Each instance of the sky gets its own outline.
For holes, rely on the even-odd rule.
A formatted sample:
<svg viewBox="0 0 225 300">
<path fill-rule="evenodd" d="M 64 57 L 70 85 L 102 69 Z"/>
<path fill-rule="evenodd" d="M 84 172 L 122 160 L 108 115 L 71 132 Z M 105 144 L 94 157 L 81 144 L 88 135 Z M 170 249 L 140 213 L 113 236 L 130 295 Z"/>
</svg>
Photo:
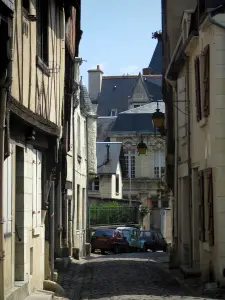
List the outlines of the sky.
<svg viewBox="0 0 225 300">
<path fill-rule="evenodd" d="M 82 0 L 81 17 L 81 24 L 83 32 L 79 50 L 79 55 L 84 60 L 81 66 L 81 75 L 85 84 L 88 85 L 88 75 L 87 71 L 100 65 L 104 75 L 109 75 L 138 74 L 144 67 L 148 67 L 149 63 L 158 40 L 152 39 L 152 33 L 161 29 L 161 0 L 143 0 Z"/>
</svg>

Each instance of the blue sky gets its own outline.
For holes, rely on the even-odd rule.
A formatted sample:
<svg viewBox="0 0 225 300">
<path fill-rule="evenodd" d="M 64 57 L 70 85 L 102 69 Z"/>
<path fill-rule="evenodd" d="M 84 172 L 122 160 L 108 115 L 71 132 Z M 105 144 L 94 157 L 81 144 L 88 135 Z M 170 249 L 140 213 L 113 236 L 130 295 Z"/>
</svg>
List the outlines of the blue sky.
<svg viewBox="0 0 225 300">
<path fill-rule="evenodd" d="M 81 21 L 83 34 L 80 46 L 80 56 L 88 62 L 83 62 L 81 69 L 81 74 L 86 85 L 88 76 L 87 70 L 91 68 L 95 68 L 99 63 L 105 75 L 111 75 L 136 74 L 148 65 L 156 45 L 157 41 L 151 38 L 152 32 L 161 30 L 161 0 L 144 0 L 82 0 L 82 17 Z"/>
</svg>

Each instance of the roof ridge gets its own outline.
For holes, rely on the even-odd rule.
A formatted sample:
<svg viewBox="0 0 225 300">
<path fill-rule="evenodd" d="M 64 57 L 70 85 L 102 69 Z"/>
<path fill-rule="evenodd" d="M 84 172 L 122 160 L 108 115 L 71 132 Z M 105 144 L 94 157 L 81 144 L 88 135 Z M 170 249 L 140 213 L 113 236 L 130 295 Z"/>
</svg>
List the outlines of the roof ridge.
<svg viewBox="0 0 225 300">
<path fill-rule="evenodd" d="M 102 76 L 103 79 L 120 78 L 137 78 L 141 75 L 139 75 L 140 73 L 136 75 L 116 75 Z M 151 74 L 153 75 L 142 75 L 143 77 L 154 78 L 154 77 L 157 78 L 161 78 L 162 76 L 162 74 L 153 74 L 155 75 Z"/>
</svg>

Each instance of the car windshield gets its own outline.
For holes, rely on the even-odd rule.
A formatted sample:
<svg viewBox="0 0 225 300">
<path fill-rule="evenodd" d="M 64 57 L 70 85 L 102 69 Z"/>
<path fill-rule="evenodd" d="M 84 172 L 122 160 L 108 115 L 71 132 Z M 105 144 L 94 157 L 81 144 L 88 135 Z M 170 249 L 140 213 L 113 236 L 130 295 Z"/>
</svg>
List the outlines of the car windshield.
<svg viewBox="0 0 225 300">
<path fill-rule="evenodd" d="M 122 230 L 122 232 L 125 238 L 126 237 L 128 240 L 130 236 L 130 231 L 128 230 Z"/>
<path fill-rule="evenodd" d="M 140 236 L 141 238 L 145 238 L 150 239 L 153 237 L 153 232 L 151 231 L 141 231 Z"/>
<path fill-rule="evenodd" d="M 95 237 L 105 236 L 109 237 L 113 236 L 114 230 L 96 230 L 94 234 Z"/>
</svg>

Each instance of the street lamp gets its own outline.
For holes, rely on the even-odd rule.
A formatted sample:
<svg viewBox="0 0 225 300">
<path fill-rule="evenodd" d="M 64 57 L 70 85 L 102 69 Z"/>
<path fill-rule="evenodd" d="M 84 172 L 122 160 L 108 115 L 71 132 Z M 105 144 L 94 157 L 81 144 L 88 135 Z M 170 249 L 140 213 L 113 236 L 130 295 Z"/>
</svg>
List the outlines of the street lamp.
<svg viewBox="0 0 225 300">
<path fill-rule="evenodd" d="M 142 154 L 140 155 L 145 154 L 146 154 L 147 150 L 147 146 L 143 141 L 142 139 L 141 141 L 137 146 L 137 150 L 139 155 Z"/>
<path fill-rule="evenodd" d="M 152 121 L 155 128 L 159 129 L 164 127 L 164 124 L 165 116 L 163 112 L 161 112 L 159 108 L 157 108 L 155 112 L 153 113 L 152 117 Z M 158 106 L 158 102 L 157 101 L 157 106 Z"/>
</svg>

